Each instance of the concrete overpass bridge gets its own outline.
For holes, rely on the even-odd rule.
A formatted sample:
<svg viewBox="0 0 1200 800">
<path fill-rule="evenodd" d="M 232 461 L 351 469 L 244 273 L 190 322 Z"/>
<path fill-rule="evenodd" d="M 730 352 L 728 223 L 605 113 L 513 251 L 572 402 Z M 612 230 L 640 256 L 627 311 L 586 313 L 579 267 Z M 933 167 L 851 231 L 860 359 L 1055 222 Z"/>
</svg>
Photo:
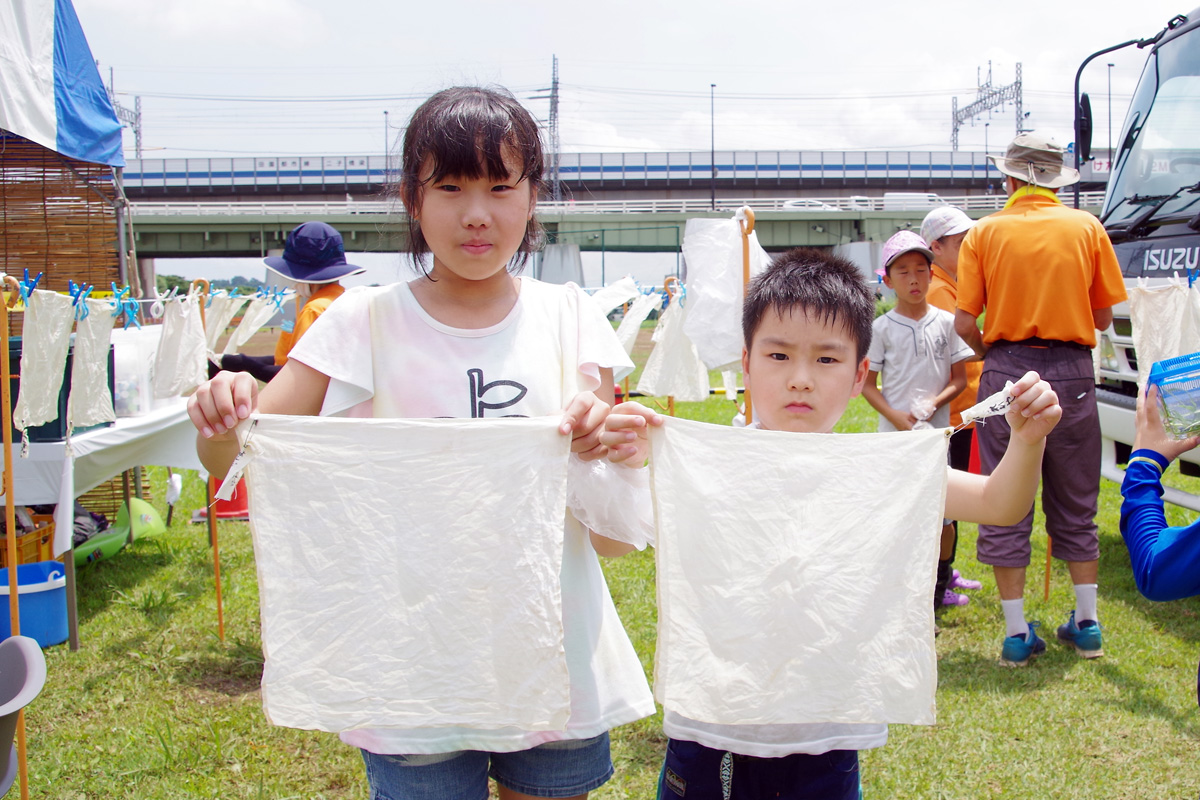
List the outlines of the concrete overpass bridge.
<svg viewBox="0 0 1200 800">
<path fill-rule="evenodd" d="M 804 207 L 788 207 L 796 201 L 783 198 L 719 198 L 714 212 L 709 199 L 652 199 L 538 204 L 538 213 L 551 242 L 575 242 L 584 251 L 678 252 L 687 220 L 696 217 L 728 218 L 743 204 L 755 209 L 758 238 L 765 249 L 778 252 L 794 246 L 831 246 L 858 241 L 883 242 L 900 228 L 917 229 L 931 207 L 922 198 L 844 197 L 808 198 Z M 283 246 L 288 231 L 306 220 L 321 219 L 342 232 L 347 250 L 363 252 L 398 252 L 407 250 L 405 214 L 401 205 L 384 201 L 155 202 L 141 199 L 132 203 L 134 244 L 139 258 L 174 257 L 261 257 Z M 940 199 L 978 218 L 999 209 L 1007 198 L 997 195 L 941 196 Z M 1081 196 L 1082 206 L 1097 213 L 1104 194 L 1090 191 Z"/>
</svg>

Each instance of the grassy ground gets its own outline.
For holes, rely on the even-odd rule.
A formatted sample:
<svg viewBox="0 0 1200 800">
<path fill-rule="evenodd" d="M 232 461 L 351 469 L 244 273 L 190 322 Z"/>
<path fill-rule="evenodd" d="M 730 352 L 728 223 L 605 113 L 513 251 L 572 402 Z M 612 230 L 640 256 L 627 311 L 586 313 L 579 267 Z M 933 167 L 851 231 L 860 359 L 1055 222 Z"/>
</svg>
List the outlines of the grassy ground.
<svg viewBox="0 0 1200 800">
<path fill-rule="evenodd" d="M 247 525 L 220 523 L 226 638 L 218 640 L 211 554 L 204 526 L 189 524 L 190 510 L 203 505 L 203 486 L 194 474 L 186 474 L 184 496 L 165 537 L 137 542 L 117 557 L 79 570 L 81 651 L 70 653 L 64 645 L 48 649 L 49 678 L 46 689 L 27 711 L 32 798 L 360 798 L 366 795 L 360 758 L 333 735 L 274 728 L 263 718 L 258 691 L 261 666 L 255 566 Z M 958 563 L 964 574 L 985 581 L 968 607 L 948 611 L 941 621 L 938 725 L 930 727 L 893 726 L 888 747 L 862 754 L 864 787 L 867 798 L 1195 798 L 1200 790 L 1200 728 L 1194 679 L 1200 643 L 1200 601 L 1153 604 L 1137 595 L 1118 530 L 1119 492 L 1106 483 L 1101 494 L 1101 609 L 1106 635 L 1106 658 L 1085 662 L 1052 641 L 1048 653 L 1025 670 L 1004 670 L 996 664 L 1003 629 L 992 577 L 974 562 L 974 528 L 964 525 Z M 593 798 L 652 798 L 664 743 L 658 716 L 613 731 L 614 779 Z M 655 622 L 653 553 L 639 553 L 604 565 L 619 610 L 649 675 L 652 664 Z M 1027 604 L 1029 616 L 1046 621 L 1042 633 L 1050 638 L 1073 604 L 1065 569 L 1056 563 L 1050 600 L 1041 600 L 1044 536 L 1037 536 Z M 734 413 L 732 402 L 715 398 L 703 403 L 678 405 L 679 415 L 726 424 Z M 875 413 L 857 399 L 841 423 L 845 431 L 874 429 Z M 1170 510 L 1173 524 L 1189 521 L 1190 515 Z M 1196 480 L 1171 478 L 1200 491 Z M 645 342 L 635 356 L 644 361 Z"/>
</svg>

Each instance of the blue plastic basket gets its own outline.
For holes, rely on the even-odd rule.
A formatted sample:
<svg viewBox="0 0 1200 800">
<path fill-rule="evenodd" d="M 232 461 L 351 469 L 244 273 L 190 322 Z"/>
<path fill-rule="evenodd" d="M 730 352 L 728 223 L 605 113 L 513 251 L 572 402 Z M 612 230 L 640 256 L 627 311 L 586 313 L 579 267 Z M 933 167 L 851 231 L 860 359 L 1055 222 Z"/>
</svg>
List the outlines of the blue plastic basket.
<svg viewBox="0 0 1200 800">
<path fill-rule="evenodd" d="M 1165 429 L 1173 436 L 1180 439 L 1200 433 L 1200 352 L 1197 352 L 1153 363 L 1148 380 L 1149 384 L 1158 388 L 1160 408 Z"/>
</svg>

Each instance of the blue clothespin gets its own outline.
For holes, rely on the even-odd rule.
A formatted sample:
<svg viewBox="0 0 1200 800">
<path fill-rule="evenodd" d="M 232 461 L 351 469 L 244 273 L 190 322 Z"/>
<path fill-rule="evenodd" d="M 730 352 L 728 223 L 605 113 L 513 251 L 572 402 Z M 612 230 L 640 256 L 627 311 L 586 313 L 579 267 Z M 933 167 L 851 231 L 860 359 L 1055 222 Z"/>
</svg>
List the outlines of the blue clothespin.
<svg viewBox="0 0 1200 800">
<path fill-rule="evenodd" d="M 85 320 L 91 311 L 85 301 L 90 294 L 93 288 L 91 285 L 81 283 L 77 285 L 73 280 L 69 280 L 68 285 L 69 293 L 72 298 L 73 305 L 75 309 L 75 320 Z"/>
<path fill-rule="evenodd" d="M 114 317 L 124 313 L 125 317 L 124 329 L 128 329 L 131 324 L 140 329 L 140 322 L 137 318 L 139 307 L 137 300 L 129 296 L 131 291 L 129 285 L 119 290 L 114 281 L 111 285 L 113 294 Z"/>
<path fill-rule="evenodd" d="M 1188 286 L 1190 290 L 1198 277 L 1200 277 L 1200 267 L 1195 271 L 1189 268 L 1187 273 L 1188 275 Z"/>
<path fill-rule="evenodd" d="M 36 288 L 44 273 L 40 272 L 32 280 L 29 275 L 29 269 L 25 267 L 23 280 L 19 281 L 19 291 L 22 299 L 27 305 L 29 300 L 29 296 Z"/>
<path fill-rule="evenodd" d="M 274 290 L 272 296 L 277 312 L 283 312 L 283 303 L 287 289 L 279 288 Z"/>
</svg>

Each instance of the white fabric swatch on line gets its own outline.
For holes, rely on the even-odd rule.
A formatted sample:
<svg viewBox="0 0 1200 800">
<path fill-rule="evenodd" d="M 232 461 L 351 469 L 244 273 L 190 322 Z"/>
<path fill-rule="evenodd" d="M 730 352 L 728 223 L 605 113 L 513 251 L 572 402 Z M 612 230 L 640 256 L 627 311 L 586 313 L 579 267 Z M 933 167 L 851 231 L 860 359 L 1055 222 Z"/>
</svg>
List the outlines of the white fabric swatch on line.
<svg viewBox="0 0 1200 800">
<path fill-rule="evenodd" d="M 688 309 L 683 303 L 682 295 L 675 295 L 660 319 L 653 336 L 655 345 L 648 358 L 637 386 L 638 391 L 646 395 L 657 396 L 674 396 L 677 401 L 699 402 L 707 399 L 709 395 L 708 371 L 685 331 Z"/>
<path fill-rule="evenodd" d="M 68 404 L 71 427 L 87 427 L 116 420 L 112 393 L 109 387 L 109 355 L 111 335 L 115 321 L 112 302 L 105 299 L 86 299 L 88 315 L 77 322 L 72 362 L 71 387 Z"/>
<path fill-rule="evenodd" d="M 641 324 L 655 308 L 661 308 L 663 296 L 661 292 L 654 291 L 647 294 L 639 296 L 630 307 L 622 319 L 615 334 L 627 354 L 631 354 L 636 341 Z"/>
<path fill-rule="evenodd" d="M 274 296 L 256 297 L 251 300 L 244 310 L 241 322 L 229 337 L 223 350 L 223 355 L 237 354 L 240 347 L 246 344 L 255 333 L 277 313 L 278 309 Z"/>
<path fill-rule="evenodd" d="M 45 290 L 36 290 L 31 293 L 24 316 L 22 331 L 22 350 L 19 370 L 20 380 L 18 396 L 13 415 L 13 426 L 22 431 L 54 421 L 59 417 L 59 399 L 65 372 L 65 364 L 69 349 L 75 310 L 71 296 Z"/>
<path fill-rule="evenodd" d="M 658 634 L 654 686 L 656 698 L 666 709 L 703 722 L 719 724 L 785 724 L 819 722 L 933 724 L 936 681 L 932 599 L 946 487 L 947 430 L 862 434 L 803 434 L 741 429 L 669 418 L 662 428 L 651 429 L 651 476 L 657 526 Z"/>
<path fill-rule="evenodd" d="M 247 481 L 259 585 L 265 662 L 262 682 L 264 709 L 273 724 L 326 731 L 433 726 L 562 730 L 570 712 L 569 679 L 564 651 L 560 586 L 570 438 L 558 433 L 559 417 L 489 420 L 350 419 L 256 415 L 249 427 Z"/>
<path fill-rule="evenodd" d="M 188 394 L 207 379 L 207 360 L 204 327 L 199 305 L 203 300 L 203 296 L 197 292 L 191 292 L 187 295 L 165 303 L 161 336 L 155 357 L 153 378 L 154 396 L 158 398 L 170 398 Z"/>
<path fill-rule="evenodd" d="M 1168 285 L 1151 288 L 1143 277 L 1135 287 L 1129 289 L 1128 296 L 1132 329 L 1132 337 L 1137 355 L 1138 387 L 1140 391 L 1145 391 L 1151 369 L 1156 362 L 1200 351 L 1200 289 L 1176 278 Z"/>
<path fill-rule="evenodd" d="M 206 344 L 208 352 L 215 357 L 217 343 L 232 320 L 247 302 L 251 296 L 231 296 L 227 293 L 222 292 L 211 296 L 208 301 L 206 317 Z"/>
</svg>

